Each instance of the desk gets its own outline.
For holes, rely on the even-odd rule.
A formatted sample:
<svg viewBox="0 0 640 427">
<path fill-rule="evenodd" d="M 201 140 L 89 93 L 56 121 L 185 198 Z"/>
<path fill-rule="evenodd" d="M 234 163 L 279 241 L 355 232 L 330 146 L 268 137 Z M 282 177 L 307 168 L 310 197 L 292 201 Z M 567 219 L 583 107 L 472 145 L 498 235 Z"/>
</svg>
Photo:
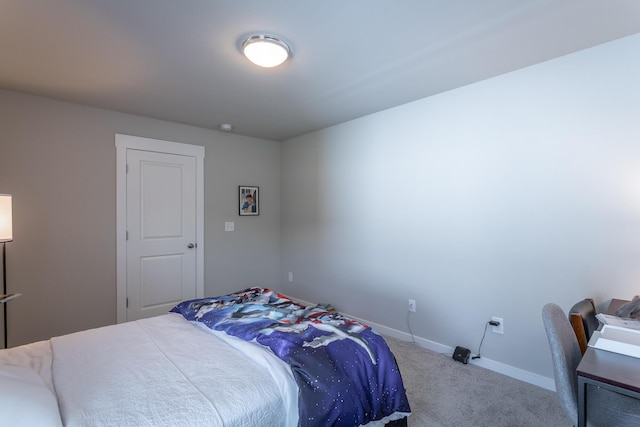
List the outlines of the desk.
<svg viewBox="0 0 640 427">
<path fill-rule="evenodd" d="M 578 427 L 585 427 L 587 416 L 587 386 L 591 385 L 600 387 L 640 399 L 640 359 L 599 349 L 588 347 L 577 368 L 578 384 Z M 627 301 L 613 299 L 606 312 L 611 314 Z"/>
</svg>

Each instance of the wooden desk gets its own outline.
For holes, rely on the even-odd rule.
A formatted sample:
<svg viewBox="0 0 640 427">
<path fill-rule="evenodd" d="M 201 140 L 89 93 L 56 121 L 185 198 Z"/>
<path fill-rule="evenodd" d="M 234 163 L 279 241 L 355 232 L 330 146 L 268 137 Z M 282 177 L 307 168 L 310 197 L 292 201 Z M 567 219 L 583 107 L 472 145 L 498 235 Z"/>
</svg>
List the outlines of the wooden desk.
<svg viewBox="0 0 640 427">
<path fill-rule="evenodd" d="M 640 359 L 599 349 L 588 347 L 577 368 L 578 384 L 578 427 L 585 427 L 587 418 L 587 388 L 589 384 L 607 389 L 636 398 L 640 400 Z M 607 314 L 612 314 L 627 301 L 613 299 L 607 310 Z"/>
</svg>

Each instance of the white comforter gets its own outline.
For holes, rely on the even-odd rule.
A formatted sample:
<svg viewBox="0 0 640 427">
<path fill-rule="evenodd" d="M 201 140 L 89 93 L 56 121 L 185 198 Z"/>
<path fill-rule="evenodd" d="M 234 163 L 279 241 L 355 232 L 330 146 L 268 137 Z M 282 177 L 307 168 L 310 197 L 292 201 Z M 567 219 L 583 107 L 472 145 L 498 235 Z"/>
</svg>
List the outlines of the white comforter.
<svg viewBox="0 0 640 427">
<path fill-rule="evenodd" d="M 51 382 L 55 390 L 62 420 L 65 426 L 273 426 L 295 426 L 297 422 L 297 387 L 289 368 L 266 349 L 190 323 L 177 314 L 171 313 L 161 316 L 57 337 L 50 340 L 52 357 Z M 36 369 L 45 377 L 48 373 L 48 368 Z"/>
</svg>

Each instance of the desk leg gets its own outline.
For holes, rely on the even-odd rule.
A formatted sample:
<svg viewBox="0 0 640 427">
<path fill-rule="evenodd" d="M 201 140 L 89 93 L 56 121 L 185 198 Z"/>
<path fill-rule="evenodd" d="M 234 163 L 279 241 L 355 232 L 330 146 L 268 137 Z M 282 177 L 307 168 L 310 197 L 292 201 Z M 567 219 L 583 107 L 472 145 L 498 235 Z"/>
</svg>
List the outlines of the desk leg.
<svg viewBox="0 0 640 427">
<path fill-rule="evenodd" d="M 578 427 L 586 427 L 587 411 L 587 406 L 586 402 L 587 396 L 587 384 L 584 380 L 584 378 L 578 375 L 578 397 L 577 401 L 578 407 Z"/>
</svg>

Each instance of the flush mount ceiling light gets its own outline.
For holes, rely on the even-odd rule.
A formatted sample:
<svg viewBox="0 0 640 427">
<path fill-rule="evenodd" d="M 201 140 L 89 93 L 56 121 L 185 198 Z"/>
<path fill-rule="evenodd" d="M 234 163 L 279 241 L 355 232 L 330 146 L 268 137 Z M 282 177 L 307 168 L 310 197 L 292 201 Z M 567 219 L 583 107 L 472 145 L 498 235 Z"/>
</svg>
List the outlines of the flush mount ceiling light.
<svg viewBox="0 0 640 427">
<path fill-rule="evenodd" d="M 250 61 L 259 66 L 269 68 L 278 66 L 288 59 L 290 53 L 290 49 L 287 43 L 277 37 L 269 35 L 260 34 L 247 37 L 242 44 L 243 53 Z"/>
</svg>

